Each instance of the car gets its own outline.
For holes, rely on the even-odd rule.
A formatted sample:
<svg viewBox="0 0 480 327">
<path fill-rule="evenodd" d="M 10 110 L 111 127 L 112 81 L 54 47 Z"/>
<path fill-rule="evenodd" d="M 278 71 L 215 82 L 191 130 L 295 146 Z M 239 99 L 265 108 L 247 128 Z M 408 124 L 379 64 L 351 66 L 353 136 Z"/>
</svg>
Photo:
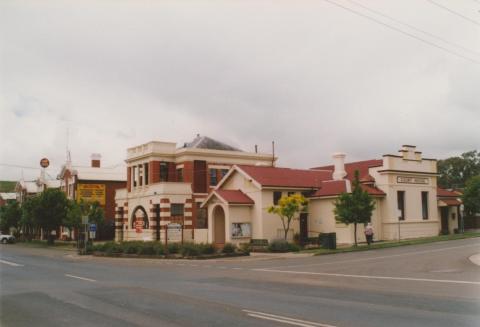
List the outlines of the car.
<svg viewBox="0 0 480 327">
<path fill-rule="evenodd" d="M 10 243 L 14 243 L 15 241 L 15 237 L 12 235 L 8 234 L 4 234 L 0 232 L 0 243 L 5 244 Z"/>
</svg>

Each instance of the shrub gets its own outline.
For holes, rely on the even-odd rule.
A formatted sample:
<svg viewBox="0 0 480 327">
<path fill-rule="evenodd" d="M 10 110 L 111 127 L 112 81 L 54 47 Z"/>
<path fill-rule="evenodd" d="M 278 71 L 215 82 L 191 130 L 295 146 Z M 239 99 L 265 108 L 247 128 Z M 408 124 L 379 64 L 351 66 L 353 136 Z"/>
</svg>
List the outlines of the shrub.
<svg viewBox="0 0 480 327">
<path fill-rule="evenodd" d="M 272 242 L 271 243 L 268 248 L 270 252 L 276 252 L 280 253 L 285 252 L 296 252 L 300 250 L 299 246 L 295 244 L 286 242 L 287 241 L 281 240 L 276 240 Z"/>
<path fill-rule="evenodd" d="M 201 254 L 214 254 L 216 251 L 215 245 L 210 243 L 202 244 L 204 243 L 200 244 L 199 245 L 201 250 Z"/>
<path fill-rule="evenodd" d="M 123 248 L 122 244 L 114 242 L 109 242 L 104 244 L 104 252 L 109 255 L 114 254 L 118 254 L 123 252 Z"/>
<path fill-rule="evenodd" d="M 139 249 L 143 242 L 137 241 L 127 241 L 122 243 L 123 251 L 123 253 L 128 254 L 134 254 L 138 253 Z"/>
<path fill-rule="evenodd" d="M 154 246 L 153 242 L 144 242 L 143 244 L 139 244 L 137 249 L 137 253 L 140 255 L 154 255 L 156 251 Z"/>
<path fill-rule="evenodd" d="M 155 242 L 154 245 L 155 254 L 158 255 L 165 255 L 165 246 L 163 244 L 159 242 Z"/>
<path fill-rule="evenodd" d="M 201 252 L 201 246 L 193 243 L 185 243 L 181 246 L 180 251 L 183 257 L 184 255 L 185 257 L 198 256 Z"/>
<path fill-rule="evenodd" d="M 241 252 L 246 254 L 250 254 L 250 253 L 252 249 L 250 244 L 248 243 L 241 243 L 239 247 L 239 248 Z"/>
<path fill-rule="evenodd" d="M 179 253 L 180 249 L 180 244 L 178 243 L 168 243 L 167 249 L 169 254 L 174 254 Z"/>
<path fill-rule="evenodd" d="M 226 254 L 234 253 L 236 249 L 236 246 L 234 244 L 230 243 L 225 243 L 224 248 L 223 246 L 222 252 Z"/>
</svg>

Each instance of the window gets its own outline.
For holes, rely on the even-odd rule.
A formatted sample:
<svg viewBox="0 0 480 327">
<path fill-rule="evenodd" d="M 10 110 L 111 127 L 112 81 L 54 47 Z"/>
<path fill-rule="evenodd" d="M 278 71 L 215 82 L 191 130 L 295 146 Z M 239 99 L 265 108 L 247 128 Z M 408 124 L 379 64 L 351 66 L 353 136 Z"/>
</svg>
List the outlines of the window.
<svg viewBox="0 0 480 327">
<path fill-rule="evenodd" d="M 221 169 L 221 178 L 222 178 L 227 174 L 229 170 L 227 169 Z"/>
<path fill-rule="evenodd" d="M 139 178 L 138 182 L 139 186 L 142 186 L 143 184 L 143 167 L 144 166 L 140 165 L 138 167 L 138 180 Z"/>
<path fill-rule="evenodd" d="M 196 228 L 200 228 L 203 229 L 208 228 L 208 218 L 207 209 L 205 208 L 200 208 L 201 204 L 201 202 L 197 202 L 196 205 L 196 214 L 197 212 L 196 219 Z"/>
<path fill-rule="evenodd" d="M 132 175 L 133 187 L 136 187 L 137 185 L 137 181 L 136 166 L 132 166 L 131 172 L 132 170 Z"/>
<path fill-rule="evenodd" d="M 397 191 L 397 196 L 398 210 L 400 211 L 398 219 L 401 220 L 405 220 L 405 191 Z"/>
<path fill-rule="evenodd" d="M 184 204 L 171 204 L 171 215 L 172 217 L 179 216 L 184 216 Z"/>
<path fill-rule="evenodd" d="M 288 192 L 288 197 L 289 197 L 295 194 L 295 192 Z"/>
<path fill-rule="evenodd" d="M 145 163 L 144 166 L 145 183 L 145 185 L 148 185 L 149 183 L 149 164 L 147 163 Z"/>
<path fill-rule="evenodd" d="M 209 170 L 210 174 L 210 186 L 214 186 L 217 185 L 217 170 L 215 169 L 211 169 Z"/>
<path fill-rule="evenodd" d="M 280 199 L 282 196 L 282 192 L 278 191 L 274 191 L 273 194 L 273 203 L 274 205 L 278 205 L 278 203 Z"/>
<path fill-rule="evenodd" d="M 164 182 L 168 181 L 168 163 L 166 162 L 161 162 L 160 165 L 160 182 Z"/>
<path fill-rule="evenodd" d="M 182 182 L 184 181 L 183 176 L 183 169 L 181 168 L 177 169 L 176 170 L 177 178 L 177 182 Z"/>
<path fill-rule="evenodd" d="M 428 192 L 424 191 L 421 192 L 422 206 L 422 218 L 425 220 L 429 219 L 428 218 Z"/>
</svg>

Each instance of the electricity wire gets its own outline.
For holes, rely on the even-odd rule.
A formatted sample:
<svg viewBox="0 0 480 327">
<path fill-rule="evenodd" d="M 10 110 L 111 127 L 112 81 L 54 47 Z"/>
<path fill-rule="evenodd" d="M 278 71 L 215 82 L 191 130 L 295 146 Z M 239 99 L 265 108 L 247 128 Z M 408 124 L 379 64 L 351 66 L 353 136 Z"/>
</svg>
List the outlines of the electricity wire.
<svg viewBox="0 0 480 327">
<path fill-rule="evenodd" d="M 445 6 L 436 2 L 432 0 L 425 0 L 432 4 L 449 12 L 465 20 L 478 26 L 480 26 L 480 22 L 479 22 L 468 17 Z"/>
<path fill-rule="evenodd" d="M 451 50 L 442 46 L 420 37 L 416 35 L 402 30 L 398 28 L 383 22 L 379 20 L 349 7 L 343 5 L 331 0 L 322 0 L 343 9 L 374 22 L 394 31 L 400 33 L 424 43 L 448 53 L 476 64 L 480 66 L 480 61 L 474 59 L 466 56 L 462 54 Z"/>
</svg>

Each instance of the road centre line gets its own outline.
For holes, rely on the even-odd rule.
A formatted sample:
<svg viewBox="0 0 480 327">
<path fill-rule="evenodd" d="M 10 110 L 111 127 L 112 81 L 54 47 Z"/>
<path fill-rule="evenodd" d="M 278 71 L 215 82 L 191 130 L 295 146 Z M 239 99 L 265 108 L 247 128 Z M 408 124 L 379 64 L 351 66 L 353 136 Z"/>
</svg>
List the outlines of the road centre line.
<svg viewBox="0 0 480 327">
<path fill-rule="evenodd" d="M 13 262 L 8 261 L 4 260 L 0 260 L 0 263 L 3 263 L 11 266 L 18 267 L 22 267 L 25 265 L 15 263 Z"/>
<path fill-rule="evenodd" d="M 82 280 L 92 282 L 97 282 L 97 280 L 92 279 L 78 276 L 67 274 L 64 275 L 67 277 L 68 277 Z"/>
<path fill-rule="evenodd" d="M 315 272 L 293 271 L 284 270 L 264 269 L 250 269 L 253 271 L 267 272 L 274 273 L 296 274 L 301 275 L 315 275 L 319 276 L 340 277 L 352 278 L 369 279 L 392 280 L 412 281 L 421 282 L 445 283 L 456 284 L 461 284 L 480 285 L 480 282 L 470 281 L 448 280 L 417 278 L 402 277 L 380 276 L 358 275 L 348 274 L 329 273 Z"/>
<path fill-rule="evenodd" d="M 432 253 L 461 248 L 479 246 L 480 248 L 480 242 L 475 244 L 465 245 L 460 246 L 450 247 L 439 249 L 421 251 L 389 255 L 373 257 L 369 258 L 364 258 L 348 260 L 337 261 L 318 263 L 313 264 L 297 265 L 292 265 L 269 267 L 268 269 L 294 268 L 319 266 L 335 264 L 350 263 L 375 260 L 384 259 L 394 258 L 404 256 Z"/>
<path fill-rule="evenodd" d="M 307 327 L 336 327 L 332 325 L 308 321 L 297 319 L 287 317 L 283 316 L 254 311 L 248 310 L 241 310 L 249 316 L 261 319 L 276 321 L 282 323 L 300 326 Z"/>
</svg>

